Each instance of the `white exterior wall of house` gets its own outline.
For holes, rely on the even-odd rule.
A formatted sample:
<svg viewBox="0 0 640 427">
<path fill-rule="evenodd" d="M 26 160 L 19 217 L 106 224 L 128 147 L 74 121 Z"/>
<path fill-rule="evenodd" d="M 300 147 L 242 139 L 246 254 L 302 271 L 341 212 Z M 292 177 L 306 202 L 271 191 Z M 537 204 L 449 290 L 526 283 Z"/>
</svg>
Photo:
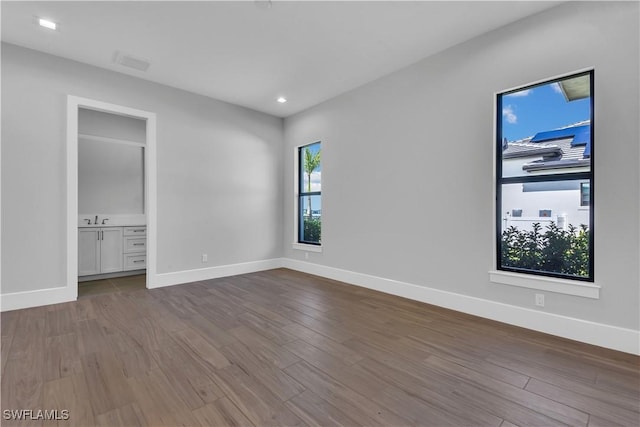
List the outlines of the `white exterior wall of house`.
<svg viewBox="0 0 640 427">
<path fill-rule="evenodd" d="M 589 225 L 589 206 L 581 206 L 580 186 L 577 181 L 574 189 L 567 189 L 548 191 L 541 191 L 525 190 L 525 184 L 509 184 L 502 187 L 502 221 L 503 230 L 510 226 L 515 226 L 522 230 L 531 230 L 533 223 L 539 222 L 544 228 L 551 222 L 555 223 L 561 228 L 566 229 L 570 223 L 578 228 L 581 224 Z M 507 158 L 503 162 L 503 176 L 522 176 L 523 172 L 523 165 L 541 157 L 539 156 Z M 588 168 L 573 168 L 569 169 L 559 169 L 558 172 L 579 172 L 588 171 Z M 549 174 L 549 169 L 531 172 L 524 172 L 525 175 L 544 174 Z M 541 210 L 551 210 L 551 217 L 541 217 L 539 214 Z M 522 210 L 521 217 L 513 217 L 512 210 Z M 558 216 L 565 218 L 558 222 Z"/>
<path fill-rule="evenodd" d="M 533 223 L 538 222 L 544 227 L 552 221 L 562 228 L 563 222 L 557 223 L 558 216 L 564 217 L 565 228 L 572 223 L 576 228 L 583 224 L 589 224 L 589 206 L 580 206 L 580 190 L 538 191 L 531 191 L 523 192 L 523 184 L 511 184 L 503 187 L 503 209 L 502 213 L 503 221 L 503 229 L 512 225 L 524 230 L 530 230 Z M 539 217 L 539 210 L 551 210 L 551 217 Z M 515 217 L 511 214 L 513 210 L 522 210 L 522 217 Z"/>
</svg>

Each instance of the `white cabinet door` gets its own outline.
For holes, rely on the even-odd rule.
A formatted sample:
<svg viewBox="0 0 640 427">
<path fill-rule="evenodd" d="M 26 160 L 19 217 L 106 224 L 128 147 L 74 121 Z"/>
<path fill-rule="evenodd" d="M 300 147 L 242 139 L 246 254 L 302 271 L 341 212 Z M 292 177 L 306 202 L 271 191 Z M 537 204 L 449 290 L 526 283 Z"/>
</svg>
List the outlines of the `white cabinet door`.
<svg viewBox="0 0 640 427">
<path fill-rule="evenodd" d="M 79 257 L 78 266 L 78 275 L 80 276 L 96 274 L 100 274 L 100 238 L 101 236 L 100 229 L 81 229 L 78 230 L 78 253 Z"/>
<path fill-rule="evenodd" d="M 123 269 L 123 231 L 122 227 L 113 227 L 109 228 L 101 228 L 101 273 L 106 273 L 122 271 Z"/>
</svg>

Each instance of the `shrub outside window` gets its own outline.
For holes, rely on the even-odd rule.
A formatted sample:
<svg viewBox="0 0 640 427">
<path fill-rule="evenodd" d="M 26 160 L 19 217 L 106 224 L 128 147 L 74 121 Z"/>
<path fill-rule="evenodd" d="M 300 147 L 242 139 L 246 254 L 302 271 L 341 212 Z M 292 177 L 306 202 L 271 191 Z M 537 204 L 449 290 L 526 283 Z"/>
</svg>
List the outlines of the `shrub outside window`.
<svg viewBox="0 0 640 427">
<path fill-rule="evenodd" d="M 298 148 L 298 243 L 320 245 L 321 243 L 321 226 L 322 218 L 321 195 L 321 143 L 317 142 L 309 145 L 302 146 Z"/>
<path fill-rule="evenodd" d="M 593 216 L 594 88 L 594 71 L 587 71 L 497 94 L 496 177 L 496 209 L 497 269 L 502 270 L 580 280 L 593 282 Z"/>
</svg>

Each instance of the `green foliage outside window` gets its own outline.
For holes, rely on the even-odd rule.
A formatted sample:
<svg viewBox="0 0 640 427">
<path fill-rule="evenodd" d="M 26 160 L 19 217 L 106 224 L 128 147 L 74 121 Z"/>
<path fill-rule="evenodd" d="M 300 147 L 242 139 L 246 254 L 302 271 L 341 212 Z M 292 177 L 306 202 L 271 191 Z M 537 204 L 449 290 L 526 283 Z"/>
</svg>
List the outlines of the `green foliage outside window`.
<svg viewBox="0 0 640 427">
<path fill-rule="evenodd" d="M 542 232 L 542 226 L 538 223 L 534 223 L 531 231 L 520 230 L 513 226 L 506 229 L 502 234 L 502 265 L 506 267 L 549 272 L 581 277 L 589 277 L 589 246 L 590 232 L 587 226 L 583 224 L 578 228 L 570 224 L 567 230 L 562 230 L 553 223 L 546 226 L 546 231 Z"/>
<path fill-rule="evenodd" d="M 321 222 L 320 218 L 309 218 L 305 216 L 304 219 L 304 240 L 311 242 L 321 242 Z"/>
</svg>

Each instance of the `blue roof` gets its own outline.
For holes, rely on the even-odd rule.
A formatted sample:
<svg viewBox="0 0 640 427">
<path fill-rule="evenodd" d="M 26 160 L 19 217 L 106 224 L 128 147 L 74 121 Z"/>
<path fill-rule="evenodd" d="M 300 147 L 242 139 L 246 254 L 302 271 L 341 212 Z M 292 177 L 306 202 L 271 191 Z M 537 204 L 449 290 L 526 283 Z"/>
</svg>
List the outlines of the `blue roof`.
<svg viewBox="0 0 640 427">
<path fill-rule="evenodd" d="M 574 137 L 572 144 L 573 146 L 578 145 L 585 145 L 590 139 L 590 125 L 584 125 L 580 126 L 574 126 L 550 131 L 538 132 L 529 142 L 539 142 Z"/>
<path fill-rule="evenodd" d="M 585 145 L 584 157 L 590 157 L 591 149 L 591 127 L 589 123 L 588 125 L 575 126 L 549 131 L 539 132 L 529 141 L 533 143 L 574 137 L 571 143 L 571 146 L 576 146 Z"/>
<path fill-rule="evenodd" d="M 591 138 L 591 127 L 589 124 L 584 126 L 579 126 L 580 130 L 576 133 L 572 142 L 572 146 L 585 145 L 589 145 Z"/>
</svg>

